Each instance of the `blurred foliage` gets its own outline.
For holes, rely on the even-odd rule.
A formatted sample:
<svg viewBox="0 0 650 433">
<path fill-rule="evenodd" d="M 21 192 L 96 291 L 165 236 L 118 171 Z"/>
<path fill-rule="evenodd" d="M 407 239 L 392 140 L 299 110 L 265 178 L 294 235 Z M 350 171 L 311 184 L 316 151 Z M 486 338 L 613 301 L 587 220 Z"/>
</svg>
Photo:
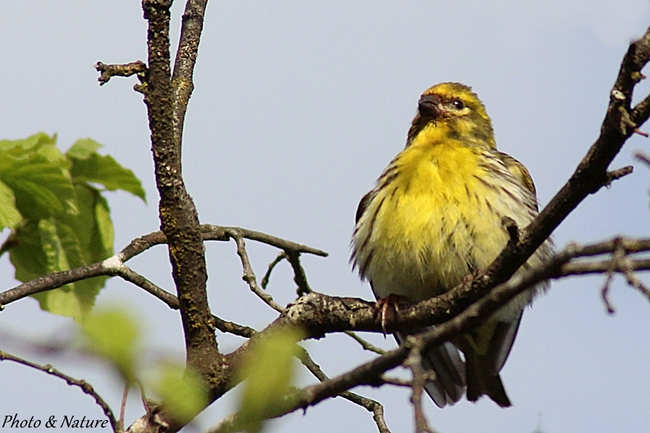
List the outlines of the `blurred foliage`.
<svg viewBox="0 0 650 433">
<path fill-rule="evenodd" d="M 300 353 L 296 343 L 305 337 L 300 329 L 281 330 L 276 334 L 265 339 L 252 348 L 242 362 L 239 379 L 246 380 L 239 405 L 239 419 L 241 423 L 237 427 L 252 433 L 256 433 L 262 430 L 264 420 L 273 416 L 286 407 L 290 407 L 294 399 L 294 389 L 292 385 L 295 372 L 295 357 Z"/>
<path fill-rule="evenodd" d="M 165 408 L 169 410 L 175 419 L 185 424 L 191 421 L 208 403 L 208 397 L 199 375 L 192 370 L 179 364 L 165 363 L 159 366 L 157 377 L 152 386 L 156 394 L 162 399 L 162 403 Z"/>
<path fill-rule="evenodd" d="M 123 377 L 127 383 L 132 383 L 137 375 L 137 363 L 140 353 L 140 326 L 130 313 L 120 308 L 111 308 L 87 314 L 81 322 L 82 329 L 85 335 L 88 350 L 109 360 Z"/>
<path fill-rule="evenodd" d="M 54 272 L 90 264 L 112 256 L 114 235 L 108 204 L 98 184 L 111 191 L 121 189 L 145 200 L 145 192 L 139 180 L 132 171 L 123 167 L 110 156 L 102 156 L 96 152 L 102 145 L 90 139 L 80 139 L 64 154 L 56 147 L 56 136 L 39 133 L 22 140 L 0 140 L 0 230 L 11 229 L 11 233 L 0 248 L 0 255 L 8 251 L 15 270 L 15 278 L 23 282 Z M 43 310 L 79 319 L 91 309 L 98 293 L 105 285 L 106 277 L 98 277 L 69 284 L 58 289 L 34 295 Z"/>
<path fill-rule="evenodd" d="M 148 365 L 143 368 L 141 361 L 143 359 L 142 334 L 141 324 L 134 315 L 122 307 L 100 308 L 88 314 L 80 321 L 86 350 L 108 360 L 128 385 L 145 376 L 144 387 L 160 397 L 165 408 L 169 410 L 174 418 L 183 423 L 189 423 L 208 403 L 208 397 L 200 377 L 190 369 L 186 369 L 181 362 L 162 361 L 155 366 Z"/>
</svg>

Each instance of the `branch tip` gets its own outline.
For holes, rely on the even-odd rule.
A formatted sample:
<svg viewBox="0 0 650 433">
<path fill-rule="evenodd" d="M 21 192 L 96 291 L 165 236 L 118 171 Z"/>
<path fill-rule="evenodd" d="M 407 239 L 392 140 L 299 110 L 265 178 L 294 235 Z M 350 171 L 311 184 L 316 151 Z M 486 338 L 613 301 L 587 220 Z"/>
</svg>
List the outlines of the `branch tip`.
<svg viewBox="0 0 650 433">
<path fill-rule="evenodd" d="M 626 166 L 621 168 L 607 172 L 607 178 L 606 185 L 609 186 L 612 182 L 628 175 L 632 173 L 633 171 L 633 167 L 631 166 Z"/>
<path fill-rule="evenodd" d="M 114 76 L 120 76 L 127 77 L 137 74 L 142 81 L 143 74 L 148 70 L 144 62 L 139 60 L 137 61 L 125 64 L 105 64 L 99 61 L 95 64 L 95 69 L 100 72 L 100 76 L 98 79 L 100 86 L 105 84 Z"/>
<path fill-rule="evenodd" d="M 649 157 L 644 153 L 640 151 L 636 151 L 634 155 L 635 159 L 636 159 L 644 163 L 649 166 L 650 166 L 650 157 Z"/>
</svg>

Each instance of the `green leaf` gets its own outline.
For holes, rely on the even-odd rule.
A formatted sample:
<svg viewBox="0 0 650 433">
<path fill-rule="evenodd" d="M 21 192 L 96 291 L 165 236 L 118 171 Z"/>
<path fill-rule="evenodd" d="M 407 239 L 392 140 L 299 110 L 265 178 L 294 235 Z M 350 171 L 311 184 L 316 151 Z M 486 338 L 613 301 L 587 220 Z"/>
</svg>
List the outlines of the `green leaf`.
<svg viewBox="0 0 650 433">
<path fill-rule="evenodd" d="M 121 308 L 112 308 L 94 312 L 87 316 L 82 323 L 82 329 L 88 341 L 88 349 L 95 353 L 110 360 L 126 381 L 130 383 L 134 381 L 138 357 L 140 350 L 139 344 L 140 340 L 140 327 L 133 315 Z"/>
<path fill-rule="evenodd" d="M 98 150 L 104 146 L 96 141 L 89 138 L 79 139 L 70 147 L 66 153 L 66 156 L 70 159 L 87 159 L 93 154 L 97 153 Z"/>
<path fill-rule="evenodd" d="M 80 266 L 96 262 L 107 258 L 113 255 L 114 232 L 108 204 L 106 200 L 96 188 L 82 184 L 76 184 L 75 191 L 78 201 L 78 205 L 80 212 L 76 215 L 64 215 L 59 220 L 59 227 L 65 226 L 70 232 L 70 236 L 74 237 L 80 251 L 79 259 L 71 262 L 72 266 Z"/>
<path fill-rule="evenodd" d="M 11 154 L 15 156 L 20 156 L 26 153 L 31 153 L 37 150 L 43 146 L 48 146 L 46 145 L 55 146 L 56 144 L 56 135 L 50 136 L 43 132 L 40 132 L 25 139 L 13 140 L 0 140 L 0 151 L 10 151 Z"/>
<path fill-rule="evenodd" d="M 44 275 L 48 274 L 47 261 L 42 244 L 38 221 L 30 221 L 17 229 L 13 236 L 12 245 L 9 250 L 10 254 L 10 260 L 15 269 L 15 278 L 20 281 L 26 282 Z"/>
<path fill-rule="evenodd" d="M 65 215 L 59 219 L 41 220 L 37 223 L 32 221 L 17 229 L 12 238 L 13 246 L 9 249 L 11 261 L 16 269 L 15 277 L 21 281 L 28 281 L 51 272 L 60 271 L 101 261 L 113 255 L 113 227 L 107 202 L 95 188 L 82 185 L 75 186 L 80 212 L 76 215 Z M 39 302 L 42 309 L 52 313 L 72 317 L 79 320 L 92 309 L 96 297 L 105 284 L 108 277 L 95 277 L 66 285 L 58 289 L 33 295 Z"/>
<path fill-rule="evenodd" d="M 52 161 L 55 157 L 51 155 L 47 156 L 40 153 L 32 153 L 16 157 L 7 152 L 0 151 L 0 180 L 13 190 L 17 209 L 26 219 L 35 219 L 48 218 L 53 215 L 78 212 L 76 205 L 76 198 L 71 179 L 64 160 Z"/>
<path fill-rule="evenodd" d="M 263 425 L 263 421 L 289 406 L 293 402 L 292 383 L 295 370 L 295 362 L 293 358 L 298 354 L 297 342 L 303 337 L 302 331 L 295 329 L 281 331 L 264 340 L 250 350 L 243 361 L 240 372 L 241 378 L 246 380 L 239 406 L 239 418 L 242 423 L 239 427 L 250 432 L 259 432 Z"/>
<path fill-rule="evenodd" d="M 119 189 L 129 192 L 139 197 L 146 202 L 146 194 L 139 179 L 134 174 L 132 170 L 123 167 L 110 155 L 102 156 L 96 152 L 102 145 L 90 139 L 83 139 L 77 141 L 65 155 L 72 161 L 71 173 L 75 182 L 89 182 L 101 184 L 109 190 L 113 191 Z"/>
<path fill-rule="evenodd" d="M 12 234 L 0 248 L 0 252 L 9 251 L 11 261 L 15 268 L 15 277 L 21 281 L 28 281 L 56 271 L 62 271 L 104 260 L 113 254 L 114 233 L 108 204 L 102 193 L 88 182 L 103 184 L 108 190 L 123 189 L 145 199 L 145 193 L 140 182 L 131 171 L 121 166 L 111 156 L 100 156 L 97 151 L 102 145 L 90 139 L 79 139 L 64 155 L 56 146 L 56 136 L 39 133 L 22 140 L 0 140 L 0 230 L 5 227 L 14 228 Z M 107 277 L 97 277 L 65 285 L 58 289 L 34 295 L 43 310 L 80 319 L 92 309 L 97 295 L 105 284 Z"/>
<path fill-rule="evenodd" d="M 41 309 L 54 314 L 70 317 L 77 321 L 81 320 L 91 311 L 98 293 L 104 287 L 108 277 L 97 277 L 80 281 L 66 285 L 58 289 L 45 292 L 33 295 L 39 302 Z"/>
<path fill-rule="evenodd" d="M 207 404 L 208 400 L 206 391 L 202 384 L 200 376 L 190 369 L 185 369 L 179 365 L 168 363 L 161 365 L 158 374 L 158 378 L 154 386 L 155 391 L 162 400 L 164 407 L 170 410 L 175 420 L 184 424 L 192 420 Z"/>
<path fill-rule="evenodd" d="M 17 227 L 22 220 L 22 217 L 15 204 L 15 197 L 12 190 L 4 183 L 0 181 L 0 231 L 7 227 L 13 228 Z"/>
<path fill-rule="evenodd" d="M 46 134 L 41 132 L 25 139 L 17 140 L 0 140 L 0 152 L 4 152 L 16 158 L 20 158 L 29 155 L 40 155 L 44 157 L 50 162 L 58 166 L 67 171 L 71 164 L 56 146 L 56 134 L 51 137 Z"/>
<path fill-rule="evenodd" d="M 39 221 L 38 227 L 41 238 L 41 243 L 46 259 L 46 269 L 50 272 L 68 269 L 70 268 L 66 252 L 63 247 L 62 240 L 59 236 L 56 224 L 53 220 L 44 220 Z M 72 243 L 68 238 L 68 246 Z"/>
<path fill-rule="evenodd" d="M 83 235 L 83 231 L 75 231 L 72 227 L 58 221 L 46 220 L 41 220 L 38 225 L 38 232 L 40 236 L 40 246 L 44 254 L 45 260 L 44 264 L 45 274 L 53 272 L 65 270 L 86 264 L 88 260 L 88 251 L 83 246 L 78 235 Z M 92 308 L 96 297 L 100 290 L 104 287 L 107 277 L 97 277 L 90 279 L 79 281 L 64 286 L 58 289 L 44 292 L 34 295 L 39 302 L 42 309 L 52 313 L 72 317 L 76 320 L 81 320 Z M 19 267 L 16 263 L 17 277 L 22 276 L 18 274 Z M 31 257 L 31 265 L 36 261 Z M 39 260 L 44 256 L 37 255 Z M 14 254 L 14 248 L 9 253 Z"/>
<path fill-rule="evenodd" d="M 107 258 L 113 255 L 114 235 L 114 228 L 112 220 L 110 216 L 110 209 L 105 198 L 98 194 L 94 208 L 96 229 L 92 240 L 92 244 L 96 251 L 97 256 L 101 258 Z"/>
</svg>

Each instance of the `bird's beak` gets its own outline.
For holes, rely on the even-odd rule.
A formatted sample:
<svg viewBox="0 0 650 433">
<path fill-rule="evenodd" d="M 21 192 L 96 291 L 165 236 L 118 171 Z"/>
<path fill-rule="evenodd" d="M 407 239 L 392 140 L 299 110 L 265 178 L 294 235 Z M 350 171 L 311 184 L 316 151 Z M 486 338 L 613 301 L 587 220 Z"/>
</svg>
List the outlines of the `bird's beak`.
<svg viewBox="0 0 650 433">
<path fill-rule="evenodd" d="M 422 95 L 418 103 L 418 110 L 421 117 L 426 118 L 438 118 L 442 113 L 440 106 L 441 100 L 438 95 Z"/>
</svg>

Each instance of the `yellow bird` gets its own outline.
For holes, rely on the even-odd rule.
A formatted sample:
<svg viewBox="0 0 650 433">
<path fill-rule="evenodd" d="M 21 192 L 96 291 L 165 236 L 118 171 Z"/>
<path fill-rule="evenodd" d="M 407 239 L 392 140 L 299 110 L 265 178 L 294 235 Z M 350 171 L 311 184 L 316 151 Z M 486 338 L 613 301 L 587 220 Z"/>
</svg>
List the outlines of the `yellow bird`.
<svg viewBox="0 0 650 433">
<path fill-rule="evenodd" d="M 393 295 L 415 302 L 439 295 L 455 287 L 465 278 L 487 267 L 505 247 L 509 237 L 503 219 L 509 216 L 522 230 L 537 216 L 538 208 L 534 184 L 526 167 L 510 156 L 497 150 L 491 123 L 484 106 L 469 86 L 447 82 L 430 87 L 420 98 L 417 113 L 409 130 L 405 149 L 394 158 L 378 179 L 375 187 L 362 198 L 358 208 L 352 242 L 352 262 L 362 278 L 369 281 L 376 297 L 381 300 Z M 456 403 L 466 391 L 468 400 L 473 401 L 486 394 L 501 407 L 511 406 L 499 375 L 512 347 L 524 309 L 546 285 L 542 284 L 521 294 L 499 310 L 485 323 L 474 330 L 423 354 L 424 368 L 435 371 L 436 377 L 426 385 L 427 392 L 439 407 Z M 552 254 L 551 240 L 544 243 L 521 269 L 539 264 Z M 405 336 L 398 333 L 396 337 L 400 342 Z"/>
</svg>

